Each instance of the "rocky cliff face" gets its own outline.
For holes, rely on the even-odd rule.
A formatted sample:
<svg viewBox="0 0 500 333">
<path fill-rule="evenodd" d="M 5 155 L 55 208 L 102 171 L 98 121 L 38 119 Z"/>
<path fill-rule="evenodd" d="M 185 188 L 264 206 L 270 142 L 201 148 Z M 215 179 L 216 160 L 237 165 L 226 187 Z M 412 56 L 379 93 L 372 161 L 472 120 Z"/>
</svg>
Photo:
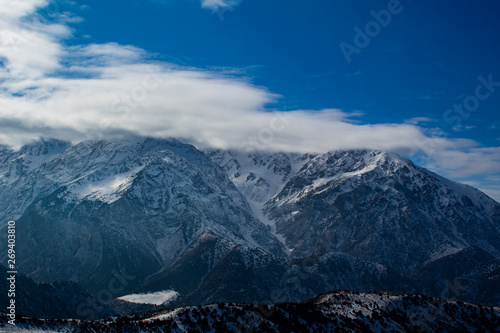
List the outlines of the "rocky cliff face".
<svg viewBox="0 0 500 333">
<path fill-rule="evenodd" d="M 107 288 L 117 271 L 129 277 L 122 293 L 140 288 L 169 287 L 186 294 L 197 289 L 214 270 L 227 265 L 228 258 L 235 257 L 242 268 L 256 268 L 273 263 L 277 265 L 284 263 L 285 254 L 280 243 L 253 214 L 247 202 L 220 168 L 194 147 L 175 141 L 139 139 L 127 141 L 88 141 L 73 145 L 52 140 L 25 147 L 16 152 L 10 151 L 2 157 L 1 172 L 2 224 L 12 219 L 17 221 L 18 271 L 44 282 L 72 280 L 95 293 Z"/>
<path fill-rule="evenodd" d="M 407 290 L 425 291 L 436 296 L 455 297 L 481 302 L 500 302 L 498 293 L 492 291 L 499 286 L 500 231 L 500 204 L 474 188 L 447 180 L 395 154 L 364 150 L 349 150 L 322 154 L 244 154 L 236 152 L 210 151 L 206 154 L 224 168 L 237 187 L 248 199 L 257 215 L 271 226 L 276 235 L 288 248 L 292 261 L 305 276 L 315 275 L 315 283 L 331 289 L 346 287 L 365 290 L 399 288 Z"/>
</svg>

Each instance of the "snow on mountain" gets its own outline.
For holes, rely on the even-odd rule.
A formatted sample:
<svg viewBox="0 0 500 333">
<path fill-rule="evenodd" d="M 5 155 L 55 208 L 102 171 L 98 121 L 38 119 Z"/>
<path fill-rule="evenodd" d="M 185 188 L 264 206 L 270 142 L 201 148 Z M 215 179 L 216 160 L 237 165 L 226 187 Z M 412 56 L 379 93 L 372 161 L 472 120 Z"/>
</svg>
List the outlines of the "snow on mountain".
<svg viewBox="0 0 500 333">
<path fill-rule="evenodd" d="M 206 152 L 208 157 L 221 166 L 225 170 L 229 177 L 246 197 L 253 203 L 264 203 L 279 192 L 291 175 L 295 174 L 308 159 L 299 154 L 286 154 L 282 153 L 274 154 L 249 153 L 212 150 Z"/>
<path fill-rule="evenodd" d="M 264 223 L 270 226 L 273 234 L 286 246 L 285 240 L 282 235 L 276 232 L 276 227 L 274 221 L 267 218 L 263 211 L 264 204 L 270 199 L 280 192 L 290 177 L 294 174 L 308 161 L 309 155 L 291 154 L 278 153 L 276 154 L 248 153 L 231 151 L 213 150 L 206 150 L 206 155 L 225 170 L 231 180 L 242 194 L 246 197 L 255 215 Z"/>
<path fill-rule="evenodd" d="M 20 252 L 18 270 L 40 282 L 73 281 L 95 294 L 107 290 L 108 298 L 173 290 L 179 293 L 172 305 L 201 304 L 222 301 L 254 302 L 301 301 L 330 290 L 349 288 L 362 291 L 379 290 L 423 293 L 428 295 L 495 304 L 500 301 L 500 205 L 476 189 L 444 179 L 395 154 L 369 150 L 347 150 L 322 154 L 248 153 L 213 150 L 204 152 L 175 140 L 132 138 L 107 141 L 85 141 L 75 144 L 51 140 L 42 140 L 17 150 L 0 149 L 0 233 L 5 236 L 6 221 L 17 220 L 17 246 Z M 118 281 L 122 284 L 109 293 L 109 281 Z"/>
<path fill-rule="evenodd" d="M 448 293 L 450 280 L 457 285 L 454 297 L 476 301 L 499 302 L 499 292 L 490 293 L 484 289 L 500 285 L 500 279 L 496 273 L 500 268 L 500 205 L 483 193 L 469 186 L 450 181 L 418 166 L 396 154 L 369 150 L 351 150 L 331 152 L 323 154 L 271 154 L 263 153 L 247 154 L 215 150 L 206 152 L 209 157 L 224 168 L 235 185 L 247 198 L 260 219 L 273 226 L 273 231 L 290 250 L 292 262 L 298 263 L 303 276 L 316 275 L 316 285 L 324 284 L 324 289 L 349 288 L 368 290 L 373 287 L 394 288 L 384 290 L 425 290 L 429 294 L 437 296 Z M 368 283 L 367 279 L 355 280 L 370 271 L 367 267 L 379 267 L 372 272 L 383 272 L 381 285 Z M 452 267 L 465 267 L 463 260 L 476 261 L 476 267 L 463 270 Z M 300 285 L 311 285 L 305 277 Z M 350 272 L 351 278 L 343 277 L 344 272 Z M 446 265 L 438 265 L 446 261 L 451 261 Z"/>
<path fill-rule="evenodd" d="M 278 265 L 284 263 L 285 254 L 282 246 L 253 215 L 247 202 L 220 168 L 192 146 L 173 140 L 139 139 L 104 141 L 84 141 L 75 145 L 51 141 L 50 146 L 63 147 L 58 150 L 45 149 L 48 141 L 41 141 L 17 151 L 9 151 L 1 158 L 0 171 L 0 226 L 5 227 L 7 220 L 17 220 L 18 240 L 17 246 L 23 254 L 18 265 L 20 271 L 40 281 L 73 280 L 92 291 L 99 292 L 119 273 L 131 277 L 119 292 L 123 294 L 140 287 L 145 292 L 174 288 L 184 295 L 194 292 L 209 274 L 225 263 L 227 256 L 239 255 L 242 266 L 274 262 Z M 178 272 L 191 267 L 190 255 L 192 251 L 197 252 L 200 267 L 190 284 L 169 274 L 174 266 Z M 36 164 L 26 157 L 27 151 L 40 151 Z M 17 166 L 16 179 L 12 182 L 8 171 Z"/>
</svg>

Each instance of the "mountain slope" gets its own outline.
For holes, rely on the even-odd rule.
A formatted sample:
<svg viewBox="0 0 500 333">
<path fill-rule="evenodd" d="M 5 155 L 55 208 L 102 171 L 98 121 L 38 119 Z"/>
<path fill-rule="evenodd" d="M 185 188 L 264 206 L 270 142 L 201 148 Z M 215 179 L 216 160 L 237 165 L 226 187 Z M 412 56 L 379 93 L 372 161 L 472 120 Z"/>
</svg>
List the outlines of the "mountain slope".
<svg viewBox="0 0 500 333">
<path fill-rule="evenodd" d="M 70 318 L 91 320 L 100 317 L 112 315 L 114 312 L 111 308 L 105 305 L 101 305 L 97 308 L 93 309 L 94 313 L 79 311 L 82 304 L 89 303 L 97 303 L 98 299 L 85 291 L 73 282 L 59 282 L 52 284 L 36 283 L 31 279 L 23 275 L 16 275 L 15 280 L 15 297 L 11 298 L 6 297 L 11 284 L 7 278 L 11 277 L 4 266 L 0 266 L 0 289 L 5 291 L 5 296 L 0 297 L 0 307 L 5 310 L 9 306 L 10 299 L 15 299 L 16 314 L 36 318 L 46 318 L 59 319 Z"/>
<path fill-rule="evenodd" d="M 302 279 L 301 286 L 321 285 L 325 289 L 348 288 L 372 291 L 375 286 L 384 290 L 425 291 L 431 295 L 456 297 L 470 301 L 500 303 L 500 293 L 483 289 L 499 285 L 500 251 L 500 205 L 476 189 L 450 181 L 430 172 L 395 154 L 364 150 L 349 150 L 322 154 L 247 154 L 223 151 L 208 151 L 207 155 L 224 168 L 233 182 L 253 205 L 254 211 L 270 224 L 279 238 L 289 249 L 290 256 L 303 276 L 316 276 L 316 282 L 310 282 L 308 278 Z M 360 278 L 370 273 L 370 278 Z M 269 186 L 256 184 L 274 184 Z M 450 285 L 454 291 L 450 294 Z M 323 291 L 312 288 L 319 293 Z"/>
<path fill-rule="evenodd" d="M 221 169 L 193 147 L 173 140 L 133 139 L 116 141 L 86 141 L 73 145 L 52 140 L 44 141 L 9 152 L 1 158 L 0 170 L 1 222 L 3 227 L 8 220 L 17 220 L 18 270 L 42 282 L 73 280 L 94 293 L 110 290 L 109 284 L 119 276 L 126 277 L 122 285 L 113 287 L 112 297 L 116 297 L 139 288 L 143 289 L 153 288 L 174 289 L 182 294 L 192 292 L 203 283 L 206 276 L 230 255 L 237 253 L 245 267 L 260 262 L 273 262 L 278 266 L 286 263 L 282 246 L 254 216 L 244 197 L 239 193 Z M 210 257 L 201 250 L 198 265 L 206 267 L 194 273 L 198 274 L 190 284 L 182 279 L 165 278 L 163 283 L 157 283 L 171 268 L 191 264 L 182 259 L 208 235 L 216 240 Z"/>
</svg>

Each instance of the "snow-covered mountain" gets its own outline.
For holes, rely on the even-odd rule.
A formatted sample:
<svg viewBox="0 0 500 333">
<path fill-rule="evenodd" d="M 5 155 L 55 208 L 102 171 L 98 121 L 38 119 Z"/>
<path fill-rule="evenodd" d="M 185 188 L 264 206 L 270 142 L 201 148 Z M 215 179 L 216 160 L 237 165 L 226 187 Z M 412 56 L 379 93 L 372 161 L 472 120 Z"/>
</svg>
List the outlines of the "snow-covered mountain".
<svg viewBox="0 0 500 333">
<path fill-rule="evenodd" d="M 264 267 L 281 266 L 286 263 L 286 255 L 280 242 L 268 232 L 267 227 L 254 217 L 247 202 L 220 168 L 192 146 L 171 140 L 134 139 L 115 141 L 86 141 L 73 145 L 53 140 L 44 140 L 16 151 L 8 151 L 0 158 L 0 220 L 4 228 L 8 220 L 17 220 L 18 270 L 39 281 L 47 282 L 73 280 L 94 293 L 109 291 L 114 298 L 137 289 L 149 291 L 173 289 L 186 297 L 202 285 L 207 296 L 215 296 L 226 291 L 218 284 L 227 279 L 237 278 L 243 269 L 251 269 L 256 283 L 247 281 L 246 289 L 262 284 L 264 289 L 270 288 L 259 275 Z M 217 274 L 219 279 L 207 278 L 211 274 Z M 111 294 L 104 292 L 107 299 Z"/>
<path fill-rule="evenodd" d="M 286 246 L 295 265 L 303 277 L 301 286 L 321 286 L 316 291 L 346 288 L 367 290 L 391 288 L 424 292 L 435 296 L 459 298 L 477 302 L 500 302 L 500 205 L 481 192 L 469 186 L 455 183 L 418 166 L 396 154 L 367 150 L 352 150 L 315 154 L 281 154 L 232 152 L 212 150 L 206 152 L 209 157 L 224 168 L 235 185 L 248 199 L 256 215 L 272 227 L 275 234 Z M 305 282 L 315 275 L 314 283 Z"/>
<path fill-rule="evenodd" d="M 500 308 L 484 307 L 461 302 L 447 301 L 423 296 L 387 293 L 363 293 L 348 291 L 338 291 L 322 295 L 303 303 L 253 304 L 220 303 L 203 306 L 192 306 L 122 317 L 115 317 L 93 322 L 78 320 L 32 320 L 27 318 L 20 320 L 14 331 L 18 332 L 138 332 L 260 332 L 267 333 L 290 332 L 497 332 L 500 325 Z M 11 331 L 5 319 L 0 316 L 0 328 L 7 332 Z"/>
<path fill-rule="evenodd" d="M 5 147 L 0 149 L 0 234 L 6 238 L 6 221 L 17 220 L 18 270 L 39 282 L 74 281 L 104 301 L 126 295 L 173 290 L 179 294 L 172 305 L 205 304 L 218 301 L 249 302 L 302 301 L 334 289 L 375 290 L 424 293 L 433 296 L 496 304 L 500 304 L 500 204 L 471 187 L 452 182 L 430 172 L 395 154 L 364 150 L 352 150 L 320 154 L 246 153 L 211 150 L 203 152 L 176 140 L 135 138 L 107 141 L 85 141 L 75 144 L 53 140 L 42 140 L 15 151 Z"/>
</svg>

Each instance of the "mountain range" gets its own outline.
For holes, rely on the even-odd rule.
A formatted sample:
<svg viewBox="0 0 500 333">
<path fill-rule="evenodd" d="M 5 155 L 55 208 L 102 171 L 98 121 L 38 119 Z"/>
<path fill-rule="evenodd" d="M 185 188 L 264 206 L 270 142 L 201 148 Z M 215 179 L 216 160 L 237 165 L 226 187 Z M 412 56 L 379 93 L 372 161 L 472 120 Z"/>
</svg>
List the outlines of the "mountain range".
<svg viewBox="0 0 500 333">
<path fill-rule="evenodd" d="M 18 149 L 0 147 L 0 235 L 6 241 L 6 221 L 16 220 L 17 270 L 39 283 L 71 281 L 105 302 L 127 294 L 174 290 L 180 294 L 171 306 L 207 304 L 217 302 L 301 302 L 331 290 L 344 289 L 416 293 L 477 303 L 500 304 L 500 205 L 479 190 L 443 178 L 394 153 L 369 150 L 350 150 L 308 154 L 209 150 L 201 151 L 177 140 L 145 138 L 89 141 L 74 144 L 53 139 L 43 139 Z M 1 262 L 6 265 L 6 253 L 0 253 Z"/>
</svg>

